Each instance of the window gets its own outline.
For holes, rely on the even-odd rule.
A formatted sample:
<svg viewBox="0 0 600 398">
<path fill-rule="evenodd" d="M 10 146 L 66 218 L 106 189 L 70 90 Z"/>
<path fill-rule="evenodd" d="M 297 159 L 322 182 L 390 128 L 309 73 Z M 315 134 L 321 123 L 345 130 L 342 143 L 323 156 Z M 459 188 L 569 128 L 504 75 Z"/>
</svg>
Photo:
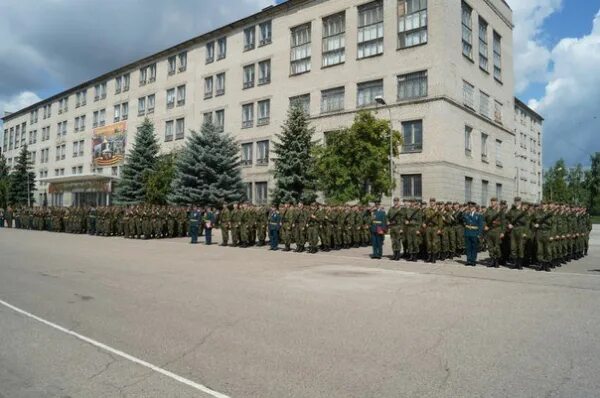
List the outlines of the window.
<svg viewBox="0 0 600 398">
<path fill-rule="evenodd" d="M 324 113 L 340 111 L 344 109 L 345 87 L 339 87 L 329 90 L 325 90 L 321 92 L 321 113 Z"/>
<path fill-rule="evenodd" d="M 215 46 L 215 42 L 213 41 L 206 44 L 206 64 L 208 64 L 214 62 Z"/>
<path fill-rule="evenodd" d="M 168 58 L 168 75 L 174 75 L 176 72 L 176 68 L 177 58 L 175 55 Z"/>
<path fill-rule="evenodd" d="M 223 109 L 215 111 L 215 120 L 214 124 L 215 128 L 218 132 L 223 132 L 224 130 L 225 115 L 225 111 L 226 110 Z"/>
<path fill-rule="evenodd" d="M 481 69 L 487 72 L 488 70 L 488 45 L 487 32 L 488 26 L 487 22 L 480 17 L 479 20 L 479 65 Z"/>
<path fill-rule="evenodd" d="M 502 141 L 500 140 L 496 140 L 496 163 L 497 167 L 503 167 L 502 158 Z"/>
<path fill-rule="evenodd" d="M 175 127 L 175 139 L 178 140 L 183 139 L 185 135 L 185 122 L 184 118 L 181 118 L 176 120 Z"/>
<path fill-rule="evenodd" d="M 264 166 L 268 165 L 269 161 L 269 143 L 268 139 L 263 141 L 258 141 L 257 144 L 257 165 L 260 166 Z"/>
<path fill-rule="evenodd" d="M 115 166 L 111 167 L 111 175 L 114 176 L 118 176 L 119 174 L 119 168 L 118 166 Z"/>
<path fill-rule="evenodd" d="M 43 119 L 46 119 L 51 117 L 52 104 L 48 104 L 43 106 Z"/>
<path fill-rule="evenodd" d="M 50 127 L 48 126 L 43 128 L 42 129 L 42 141 L 46 141 L 50 139 Z M 83 126 L 84 128 L 86 127 L 84 126 Z M 84 121 L 85 123 L 85 118 Z"/>
<path fill-rule="evenodd" d="M 472 128 L 468 126 L 465 126 L 465 152 L 466 156 L 471 157 L 472 149 Z"/>
<path fill-rule="evenodd" d="M 490 103 L 490 96 L 485 93 L 481 91 L 480 92 L 480 114 L 487 118 L 490 118 L 490 106 L 489 101 Z"/>
<path fill-rule="evenodd" d="M 267 21 L 265 22 L 264 22 L 259 25 L 260 37 L 259 42 L 259 46 L 263 46 L 271 43 L 272 39 L 272 25 L 271 21 Z"/>
<path fill-rule="evenodd" d="M 503 105 L 498 101 L 494 101 L 494 121 L 498 123 L 502 123 Z"/>
<path fill-rule="evenodd" d="M 398 5 L 398 48 L 405 48 L 427 43 L 427 0 L 399 0 Z"/>
<path fill-rule="evenodd" d="M 36 151 L 31 151 L 27 154 L 29 154 L 29 162 L 33 165 L 35 165 L 36 161 Z"/>
<path fill-rule="evenodd" d="M 225 72 L 216 75 L 216 96 L 220 96 L 225 94 Z"/>
<path fill-rule="evenodd" d="M 253 198 L 252 185 L 251 181 L 250 183 L 246 183 L 246 199 L 250 202 L 252 202 Z"/>
<path fill-rule="evenodd" d="M 410 199 L 422 199 L 422 177 L 419 173 L 415 175 L 401 175 L 402 189 L 402 194 L 403 198 Z"/>
<path fill-rule="evenodd" d="M 72 158 L 81 157 L 84 155 L 84 140 L 79 141 L 73 142 L 73 151 Z"/>
<path fill-rule="evenodd" d="M 267 203 L 268 197 L 268 183 L 266 182 L 256 182 L 255 184 L 256 196 L 256 204 L 263 205 Z"/>
<path fill-rule="evenodd" d="M 115 107 L 114 105 L 114 121 L 116 122 L 120 121 L 121 109 L 120 105 L 116 105 Z"/>
<path fill-rule="evenodd" d="M 260 126 L 269 124 L 270 118 L 270 100 L 268 99 L 266 100 L 258 101 L 258 111 L 257 126 Z"/>
<path fill-rule="evenodd" d="M 140 68 L 139 73 L 139 85 L 142 86 L 146 84 L 148 79 L 148 73 L 147 68 L 143 67 L 145 68 Z"/>
<path fill-rule="evenodd" d="M 470 177 L 465 177 L 465 203 L 472 201 L 472 187 L 473 179 Z"/>
<path fill-rule="evenodd" d="M 472 19 L 471 21 L 472 8 L 462 1 L 462 47 L 463 55 L 467 57 L 472 60 Z"/>
<path fill-rule="evenodd" d="M 340 64 L 345 62 L 345 12 L 342 12 L 323 19 L 322 59 L 322 66 L 325 67 Z"/>
<path fill-rule="evenodd" d="M 56 147 L 56 155 L 55 160 L 57 161 L 64 160 L 66 157 L 66 144 L 61 145 L 57 146 Z"/>
<path fill-rule="evenodd" d="M 383 53 L 383 38 L 384 34 L 383 13 L 383 0 L 377 0 L 370 3 L 363 5 L 358 8 L 358 59 L 378 55 Z"/>
<path fill-rule="evenodd" d="M 253 143 L 246 143 L 241 145 L 241 165 L 245 167 L 248 167 L 252 165 L 252 161 Z"/>
<path fill-rule="evenodd" d="M 124 102 L 126 103 L 121 104 L 121 120 L 127 120 L 128 118 L 128 102 Z"/>
<path fill-rule="evenodd" d="M 227 49 L 227 39 L 228 38 L 225 37 L 218 39 L 217 44 L 218 49 L 217 60 L 220 60 L 225 58 L 226 57 Z"/>
<path fill-rule="evenodd" d="M 166 121 L 165 124 L 165 142 L 168 142 L 173 140 L 174 134 L 174 123 L 171 119 L 171 121 Z"/>
<path fill-rule="evenodd" d="M 258 81 L 258 85 L 262 85 L 269 84 L 271 81 L 271 60 L 266 60 L 258 63 L 259 74 Z"/>
<path fill-rule="evenodd" d="M 57 136 L 66 135 L 67 133 L 67 122 L 65 121 L 58 123 Z"/>
<path fill-rule="evenodd" d="M 357 86 L 357 106 L 362 107 L 376 104 L 375 98 L 379 96 L 383 96 L 383 80 L 370 81 L 372 82 L 359 83 Z"/>
<path fill-rule="evenodd" d="M 155 94 L 154 94 L 147 96 L 147 113 L 150 114 L 154 112 L 155 104 Z"/>
<path fill-rule="evenodd" d="M 254 26 L 244 29 L 244 51 L 248 51 L 254 49 L 256 44 L 255 42 L 256 40 L 255 35 L 256 37 L 256 28 L 257 27 Z"/>
<path fill-rule="evenodd" d="M 494 78 L 501 82 L 502 80 L 502 66 L 501 57 L 502 59 L 501 52 L 501 42 L 502 38 L 495 30 L 493 33 L 493 46 L 494 68 Z"/>
<path fill-rule="evenodd" d="M 207 99 L 212 98 L 213 96 L 213 77 L 211 76 L 205 78 L 204 91 L 204 98 Z"/>
<path fill-rule="evenodd" d="M 428 92 L 427 71 L 412 73 L 398 76 L 398 100 L 405 100 L 426 97 Z"/>
<path fill-rule="evenodd" d="M 61 99 L 60 99 L 58 103 L 58 114 L 61 114 L 68 111 L 68 97 L 66 97 Z"/>
<path fill-rule="evenodd" d="M 308 72 L 311 70 L 311 25 L 309 23 L 291 29 L 291 54 L 290 58 L 291 68 L 291 74 L 295 75 Z"/>
<path fill-rule="evenodd" d="M 83 106 L 87 105 L 86 104 L 87 98 L 87 90 L 85 89 L 76 93 L 76 107 Z M 44 114 L 44 118 L 46 118 L 45 115 L 45 111 Z"/>
<path fill-rule="evenodd" d="M 123 92 L 127 92 L 129 90 L 130 84 L 130 75 L 129 73 L 122 75 L 122 90 Z"/>
<path fill-rule="evenodd" d="M 306 94 L 292 97 L 289 99 L 290 103 L 290 107 L 294 107 L 297 106 L 301 108 L 307 115 L 310 114 L 310 94 Z"/>
<path fill-rule="evenodd" d="M 207 112 L 203 114 L 203 124 L 209 123 L 212 124 L 213 122 L 213 116 L 212 112 Z"/>
<path fill-rule="evenodd" d="M 252 64 L 243 67 L 243 88 L 246 89 L 254 87 L 255 79 L 255 66 L 256 65 Z"/>
<path fill-rule="evenodd" d="M 184 72 L 187 68 L 187 52 L 185 51 L 178 54 L 179 66 L 178 72 Z"/>
<path fill-rule="evenodd" d="M 480 205 L 486 205 L 488 202 L 488 196 L 489 182 L 485 180 L 482 180 L 482 192 Z"/>
<path fill-rule="evenodd" d="M 472 109 L 476 109 L 474 107 L 474 86 L 469 83 L 465 81 L 463 81 L 463 101 L 464 105 Z"/>
<path fill-rule="evenodd" d="M 138 99 L 138 115 L 140 116 L 145 114 L 146 112 L 146 97 L 142 97 Z"/>
<path fill-rule="evenodd" d="M 496 197 L 499 201 L 502 200 L 502 184 L 496 184 Z"/>
<path fill-rule="evenodd" d="M 97 101 L 101 100 L 106 98 L 106 90 L 107 86 L 106 83 L 101 83 L 103 84 L 99 84 L 95 85 L 95 93 L 94 100 Z"/>
<path fill-rule="evenodd" d="M 181 106 L 185 105 L 186 93 L 186 86 L 184 85 L 182 85 L 177 87 L 177 106 Z"/>
<path fill-rule="evenodd" d="M 242 106 L 242 128 L 249 128 L 253 126 L 254 108 L 254 104 L 252 103 L 250 104 L 246 104 Z"/>
<path fill-rule="evenodd" d="M 488 135 L 482 132 L 481 137 L 481 157 L 482 161 L 487 163 L 488 155 Z"/>
<path fill-rule="evenodd" d="M 148 68 L 148 82 L 151 83 L 155 81 L 156 79 L 156 63 L 149 65 Z"/>
<path fill-rule="evenodd" d="M 122 89 L 122 76 L 117 76 L 115 79 L 115 94 L 117 94 L 121 93 Z"/>
<path fill-rule="evenodd" d="M 418 120 L 414 121 L 402 122 L 403 143 L 402 146 L 402 153 L 409 153 L 418 152 L 422 151 L 423 128 L 422 124 L 422 120 Z"/>
</svg>

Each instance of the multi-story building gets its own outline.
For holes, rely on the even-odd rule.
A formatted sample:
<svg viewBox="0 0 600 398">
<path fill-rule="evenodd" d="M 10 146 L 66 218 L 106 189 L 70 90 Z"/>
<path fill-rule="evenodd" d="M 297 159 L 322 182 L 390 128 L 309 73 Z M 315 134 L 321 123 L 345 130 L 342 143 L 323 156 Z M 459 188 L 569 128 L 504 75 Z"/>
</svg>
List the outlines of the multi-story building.
<svg viewBox="0 0 600 398">
<path fill-rule="evenodd" d="M 373 110 L 382 118 L 392 117 L 393 126 L 405 136 L 401 153 L 394 161 L 395 195 L 410 198 L 435 197 L 439 200 L 487 202 L 492 195 L 508 199 L 515 190 L 514 80 L 512 54 L 512 11 L 503 0 L 428 1 L 418 0 L 290 0 L 93 79 L 5 117 L 3 149 L 10 161 L 16 157 L 21 146 L 28 142 L 39 180 L 38 203 L 70 205 L 95 201 L 108 204 L 113 180 L 118 179 L 124 154 L 130 147 L 136 128 L 146 116 L 154 122 L 164 152 L 182 144 L 190 129 L 198 129 L 206 118 L 238 140 L 248 198 L 257 203 L 266 202 L 272 183 L 270 147 L 291 103 L 300 104 L 308 113 L 320 139 L 326 132 L 349 126 L 358 110 Z"/>
<path fill-rule="evenodd" d="M 515 98 L 514 118 L 515 132 L 515 190 L 516 194 L 526 201 L 533 202 L 540 202 L 542 198 L 543 171 L 542 166 L 542 138 L 543 118 L 520 100 Z"/>
</svg>

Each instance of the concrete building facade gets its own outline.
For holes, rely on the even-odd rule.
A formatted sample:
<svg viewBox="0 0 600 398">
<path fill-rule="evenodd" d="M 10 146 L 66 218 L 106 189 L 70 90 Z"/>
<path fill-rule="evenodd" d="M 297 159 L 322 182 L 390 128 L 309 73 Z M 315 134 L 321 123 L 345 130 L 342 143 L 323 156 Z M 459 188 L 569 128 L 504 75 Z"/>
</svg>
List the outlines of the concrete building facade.
<svg viewBox="0 0 600 398">
<path fill-rule="evenodd" d="M 163 152 L 182 145 L 190 129 L 198 129 L 207 117 L 239 141 L 243 176 L 247 186 L 247 195 L 254 203 L 264 203 L 273 184 L 269 148 L 285 119 L 290 103 L 303 104 L 319 136 L 350 125 L 357 111 L 364 109 L 373 110 L 383 119 L 391 116 L 393 127 L 405 136 L 401 153 L 394 161 L 395 195 L 407 198 L 486 202 L 494 195 L 508 200 L 516 191 L 517 152 L 512 45 L 512 11 L 503 0 L 291 0 L 110 72 L 4 117 L 2 151 L 13 165 L 21 146 L 28 144 L 38 181 L 37 204 L 76 205 L 91 202 L 110 203 L 112 182 L 119 178 L 124 155 L 131 147 L 137 126 L 147 117 L 154 122 Z M 380 95 L 388 105 L 380 107 L 374 99 Z"/>
<path fill-rule="evenodd" d="M 518 196 L 522 197 L 523 200 L 534 203 L 542 201 L 543 185 L 542 150 L 543 141 L 542 143 L 543 136 L 542 132 L 544 119 L 520 100 L 515 98 L 515 107 L 514 111 L 516 163 L 515 164 L 515 189 Z"/>
</svg>

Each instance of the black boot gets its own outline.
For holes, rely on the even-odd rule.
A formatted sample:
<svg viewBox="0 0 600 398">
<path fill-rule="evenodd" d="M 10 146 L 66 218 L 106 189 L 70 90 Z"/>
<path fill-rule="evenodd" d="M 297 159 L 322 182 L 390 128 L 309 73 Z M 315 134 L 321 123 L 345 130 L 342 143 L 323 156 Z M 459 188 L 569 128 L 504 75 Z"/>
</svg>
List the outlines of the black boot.
<svg viewBox="0 0 600 398">
<path fill-rule="evenodd" d="M 515 269 L 522 270 L 523 268 L 523 259 L 521 258 L 519 258 L 516 260 Z"/>
<path fill-rule="evenodd" d="M 432 264 L 436 264 L 437 258 L 437 254 L 434 253 L 431 258 L 432 258 Z"/>
</svg>

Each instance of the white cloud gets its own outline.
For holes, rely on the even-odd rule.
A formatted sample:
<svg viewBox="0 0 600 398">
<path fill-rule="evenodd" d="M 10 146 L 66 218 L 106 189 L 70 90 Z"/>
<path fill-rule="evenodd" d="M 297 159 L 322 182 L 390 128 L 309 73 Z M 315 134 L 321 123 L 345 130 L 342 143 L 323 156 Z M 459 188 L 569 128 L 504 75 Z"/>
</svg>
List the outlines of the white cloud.
<svg viewBox="0 0 600 398">
<path fill-rule="evenodd" d="M 513 33 L 514 66 L 515 72 L 517 93 L 523 93 L 531 83 L 545 83 L 548 78 L 548 70 L 551 59 L 551 52 L 542 42 L 542 25 L 549 16 L 560 10 L 563 0 L 508 0 L 513 10 L 513 20 L 515 27 Z"/>
<path fill-rule="evenodd" d="M 36 94 L 30 91 L 25 91 L 4 100 L 0 99 L 0 115 L 3 116 L 5 112 L 13 112 L 19 110 L 35 103 L 42 99 Z"/>
<path fill-rule="evenodd" d="M 562 156 L 571 165 L 579 162 L 587 163 L 590 153 L 600 150 L 600 11 L 595 15 L 592 31 L 581 38 L 564 38 L 551 50 L 550 57 L 553 67 L 549 74 L 543 98 L 529 100 L 529 105 L 546 117 L 544 147 L 546 160 L 554 161 Z"/>
</svg>

